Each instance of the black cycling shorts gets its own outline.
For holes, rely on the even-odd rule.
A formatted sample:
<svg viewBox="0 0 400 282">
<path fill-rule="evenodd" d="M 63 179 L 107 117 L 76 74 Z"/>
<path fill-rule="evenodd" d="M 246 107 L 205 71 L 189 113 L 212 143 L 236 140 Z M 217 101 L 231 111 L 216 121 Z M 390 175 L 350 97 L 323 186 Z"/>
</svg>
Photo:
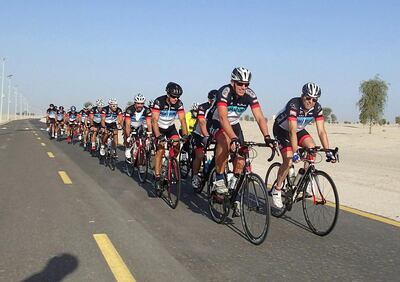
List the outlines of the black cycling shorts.
<svg viewBox="0 0 400 282">
<path fill-rule="evenodd" d="M 160 134 L 164 135 L 169 139 L 179 139 L 179 135 L 177 130 L 175 126 L 176 125 L 172 125 L 166 129 L 160 128 L 159 127 Z"/>
<path fill-rule="evenodd" d="M 290 142 L 289 132 L 280 127 L 275 121 L 273 128 L 273 133 L 275 137 L 275 139 L 277 139 L 279 143 L 279 148 L 281 152 L 289 151 L 293 151 Z M 297 135 L 298 145 L 301 146 L 303 145 L 303 142 L 306 138 L 311 137 L 309 133 L 304 129 L 300 130 L 302 131 L 297 132 Z"/>
<path fill-rule="evenodd" d="M 208 128 L 209 131 L 212 135 L 215 140 L 217 136 L 224 132 L 221 125 L 219 121 L 215 120 L 213 120 L 211 124 L 210 128 Z M 244 145 L 244 136 L 241 128 L 240 123 L 236 123 L 238 124 L 231 125 L 233 130 L 235 134 L 238 138 L 241 145 Z"/>
</svg>

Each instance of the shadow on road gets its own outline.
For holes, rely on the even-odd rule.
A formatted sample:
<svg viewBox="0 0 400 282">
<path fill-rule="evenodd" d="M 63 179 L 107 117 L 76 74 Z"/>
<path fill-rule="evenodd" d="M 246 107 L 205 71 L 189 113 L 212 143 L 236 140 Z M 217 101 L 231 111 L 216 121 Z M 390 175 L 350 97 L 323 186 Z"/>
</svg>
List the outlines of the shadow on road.
<svg viewBox="0 0 400 282">
<path fill-rule="evenodd" d="M 40 272 L 34 274 L 28 278 L 21 281 L 25 282 L 55 282 L 62 281 L 65 277 L 77 269 L 79 263 L 77 258 L 70 254 L 62 254 L 52 257 L 48 262 L 44 269 Z"/>
</svg>

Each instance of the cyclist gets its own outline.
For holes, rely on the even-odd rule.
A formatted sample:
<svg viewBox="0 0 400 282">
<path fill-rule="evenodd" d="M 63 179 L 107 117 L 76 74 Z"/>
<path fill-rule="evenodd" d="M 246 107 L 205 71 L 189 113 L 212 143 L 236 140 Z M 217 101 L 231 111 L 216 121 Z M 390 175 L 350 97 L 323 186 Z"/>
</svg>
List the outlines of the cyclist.
<svg viewBox="0 0 400 282">
<path fill-rule="evenodd" d="M 66 134 L 67 136 L 67 143 L 71 143 L 73 135 L 74 127 L 77 126 L 78 112 L 77 114 L 76 108 L 75 106 L 71 106 L 70 109 L 70 111 L 68 111 L 65 117 L 65 123 L 67 126 Z"/>
<path fill-rule="evenodd" d="M 104 102 L 100 99 L 97 99 L 95 105 L 91 110 L 89 115 L 90 125 L 90 129 L 92 133 L 91 138 L 91 151 L 95 151 L 96 150 L 96 146 L 95 139 L 96 141 L 96 136 L 99 132 L 101 128 L 101 118 L 102 120 L 101 113 L 104 106 Z"/>
<path fill-rule="evenodd" d="M 65 114 L 64 108 L 63 106 L 59 106 L 59 108 L 56 113 L 56 121 L 55 128 L 56 126 L 55 133 L 55 138 L 57 138 L 59 130 L 61 135 L 64 127 L 64 119 L 66 112 Z"/>
<path fill-rule="evenodd" d="M 83 108 L 79 113 L 79 118 L 81 125 L 82 130 L 81 132 L 83 135 L 83 147 L 86 148 L 87 144 L 87 139 L 89 131 L 90 123 L 90 118 L 89 118 L 91 110 L 93 106 L 90 102 L 89 104 L 85 104 Z M 79 135 L 79 140 L 81 140 L 81 135 Z"/>
<path fill-rule="evenodd" d="M 194 102 L 191 107 L 190 111 L 188 111 L 185 115 L 186 124 L 188 127 L 188 134 L 190 135 L 194 129 L 195 124 L 197 119 L 197 114 L 199 103 L 195 102 Z"/>
<path fill-rule="evenodd" d="M 54 104 L 50 104 L 49 107 L 46 112 L 46 117 L 47 131 L 50 132 L 52 138 L 56 137 L 55 136 L 55 126 L 56 110 Z M 51 133 L 50 131 L 51 128 Z"/>
<path fill-rule="evenodd" d="M 105 128 L 113 131 L 113 153 L 116 158 L 117 156 L 116 150 L 118 142 L 118 129 L 122 129 L 123 118 L 123 114 L 122 109 L 118 107 L 118 103 L 116 99 L 112 98 L 108 101 L 108 105 L 102 109 L 101 116 L 102 114 L 101 124 L 102 128 Z M 100 155 L 103 156 L 105 155 L 105 144 L 107 140 L 108 135 L 104 133 L 100 150 Z"/>
<path fill-rule="evenodd" d="M 218 90 L 211 90 L 208 94 L 208 102 L 199 105 L 197 111 L 197 118 L 196 122 L 192 136 L 194 140 L 194 148 L 195 156 L 193 162 L 192 168 L 193 176 L 192 181 L 192 185 L 194 188 L 198 188 L 201 180 L 198 174 L 205 151 L 204 151 L 207 145 L 209 137 L 209 133 L 207 129 L 207 121 L 212 119 L 212 112 L 210 111 L 213 105 Z"/>
<path fill-rule="evenodd" d="M 273 129 L 274 137 L 278 140 L 282 158 L 282 164 L 279 169 L 276 184 L 271 191 L 273 203 L 275 207 L 279 208 L 283 207 L 281 196 L 281 191 L 285 179 L 292 162 L 296 163 L 300 161 L 300 157 L 297 151 L 299 146 L 308 148 L 312 148 L 316 146 L 314 141 L 310 134 L 304 129 L 308 124 L 315 121 L 319 138 L 324 149 L 329 149 L 329 143 L 324 124 L 324 118 L 321 105 L 317 102 L 321 95 L 321 89 L 316 83 L 306 83 L 302 88 L 302 92 L 301 97 L 292 98 L 286 105 L 284 109 L 279 112 L 274 123 Z M 327 161 L 336 162 L 335 156 L 330 152 L 326 152 Z"/>
<path fill-rule="evenodd" d="M 175 155 L 179 155 L 179 136 L 174 123 L 177 115 L 180 122 L 183 134 L 182 138 L 187 140 L 187 127 L 185 119 L 184 107 L 182 101 L 179 99 L 183 92 L 183 90 L 179 84 L 173 82 L 169 82 L 166 87 L 166 93 L 168 94 L 158 97 L 155 101 L 152 110 L 152 122 L 153 132 L 158 141 L 155 158 L 155 185 L 156 189 L 160 189 L 161 162 L 164 154 L 164 147 L 162 141 L 166 138 L 176 141 L 173 144 L 175 151 Z"/>
<path fill-rule="evenodd" d="M 231 83 L 221 87 L 218 92 L 215 105 L 216 109 L 213 113 L 211 130 L 216 141 L 216 149 L 215 153 L 216 165 L 216 180 L 214 183 L 214 187 L 217 193 L 224 194 L 228 192 L 228 188 L 225 183 L 224 174 L 225 167 L 228 160 L 229 151 L 234 152 L 243 144 L 244 139 L 240 124 L 240 117 L 249 105 L 255 119 L 264 137 L 265 143 L 269 146 L 273 146 L 269 133 L 266 119 L 263 114 L 256 95 L 249 87 L 251 79 L 251 73 L 248 69 L 241 67 L 236 67 L 231 74 Z M 233 188 L 235 182 L 242 171 L 244 166 L 244 158 L 238 154 L 234 161 L 234 176 L 231 178 L 229 186 Z"/>
<path fill-rule="evenodd" d="M 151 114 L 150 109 L 144 106 L 146 98 L 141 94 L 137 94 L 134 99 L 134 104 L 128 107 L 125 112 L 125 130 L 124 134 L 125 140 L 125 156 L 128 163 L 132 162 L 131 157 L 131 153 L 132 147 L 129 147 L 129 141 L 132 130 L 135 134 L 135 137 L 142 137 L 146 131 L 148 136 L 150 136 L 152 131 L 151 128 Z"/>
</svg>

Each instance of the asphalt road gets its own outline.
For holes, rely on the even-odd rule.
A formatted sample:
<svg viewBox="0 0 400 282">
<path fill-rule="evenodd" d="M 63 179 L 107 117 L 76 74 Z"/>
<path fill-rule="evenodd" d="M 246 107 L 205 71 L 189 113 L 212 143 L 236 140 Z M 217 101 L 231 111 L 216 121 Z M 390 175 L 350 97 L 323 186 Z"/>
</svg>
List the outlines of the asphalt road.
<svg viewBox="0 0 400 282">
<path fill-rule="evenodd" d="M 112 268 L 95 236 L 106 236 L 133 277 L 138 281 L 307 281 L 313 280 L 368 281 L 398 281 L 400 273 L 400 228 L 343 211 L 340 212 L 338 223 L 332 233 L 325 237 L 315 236 L 307 227 L 301 212 L 292 210 L 285 219 L 272 219 L 267 239 L 261 246 L 255 246 L 248 242 L 243 234 L 240 219 L 236 217 L 229 225 L 219 225 L 213 222 L 209 215 L 207 203 L 203 197 L 192 193 L 189 185 L 184 185 L 183 199 L 176 210 L 172 210 L 161 200 L 155 197 L 151 184 L 139 185 L 135 180 L 124 173 L 122 162 L 114 172 L 98 163 L 98 159 L 92 157 L 77 144 L 73 145 L 48 139 L 47 132 L 40 129 L 46 126 L 37 120 L 13 121 L 0 127 L 0 281 L 115 281 L 123 269 L 120 262 Z M 73 183 L 65 184 L 58 173 L 64 170 Z M 51 152 L 55 158 L 50 158 L 47 152 Z M 371 194 L 371 202 L 376 198 Z"/>
</svg>

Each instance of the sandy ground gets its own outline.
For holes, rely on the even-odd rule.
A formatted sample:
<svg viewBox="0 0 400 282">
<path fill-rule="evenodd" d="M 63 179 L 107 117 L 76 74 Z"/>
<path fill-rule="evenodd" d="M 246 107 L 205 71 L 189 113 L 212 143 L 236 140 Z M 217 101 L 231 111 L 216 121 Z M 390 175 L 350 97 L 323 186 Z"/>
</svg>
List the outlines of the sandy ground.
<svg viewBox="0 0 400 282">
<path fill-rule="evenodd" d="M 394 125 L 373 127 L 372 134 L 368 134 L 368 127 L 356 124 L 326 124 L 331 148 L 339 147 L 340 157 L 340 162 L 335 164 L 326 163 L 325 159 L 315 166 L 328 173 L 333 179 L 338 189 L 340 204 L 377 214 L 400 221 L 400 152 L 397 148 L 400 144 L 400 127 Z M 258 156 L 253 162 L 254 171 L 258 173 L 264 178 L 269 165 L 266 160 L 271 152 L 258 148 Z M 242 121 L 241 123 L 246 140 L 262 141 L 262 136 L 256 123 Z M 315 125 L 310 125 L 306 128 L 318 145 L 320 144 Z M 280 161 L 282 157 L 276 157 L 274 161 Z M 268 123 L 271 132 L 273 123 Z M 296 172 L 300 167 L 299 163 L 296 167 Z"/>
<path fill-rule="evenodd" d="M 368 127 L 357 124 L 326 124 L 331 148 L 339 147 L 340 157 L 340 162 L 335 164 L 326 163 L 325 159 L 316 165 L 317 168 L 326 172 L 333 178 L 339 193 L 340 204 L 376 214 L 400 221 L 400 151 L 396 147 L 400 145 L 400 127 L 395 125 L 373 127 L 372 134 L 368 134 Z M 270 154 L 270 149 L 257 148 L 257 156 L 253 161 L 253 171 L 259 174 L 263 179 L 270 164 L 266 161 Z M 240 121 L 246 139 L 262 143 L 263 139 L 256 122 Z M 309 125 L 307 129 L 318 145 L 320 144 L 316 130 L 315 125 Z M 273 161 L 280 161 L 281 157 L 276 156 Z M 270 133 L 272 131 L 272 123 L 269 122 Z M 297 163 L 296 171 L 302 166 Z"/>
</svg>

